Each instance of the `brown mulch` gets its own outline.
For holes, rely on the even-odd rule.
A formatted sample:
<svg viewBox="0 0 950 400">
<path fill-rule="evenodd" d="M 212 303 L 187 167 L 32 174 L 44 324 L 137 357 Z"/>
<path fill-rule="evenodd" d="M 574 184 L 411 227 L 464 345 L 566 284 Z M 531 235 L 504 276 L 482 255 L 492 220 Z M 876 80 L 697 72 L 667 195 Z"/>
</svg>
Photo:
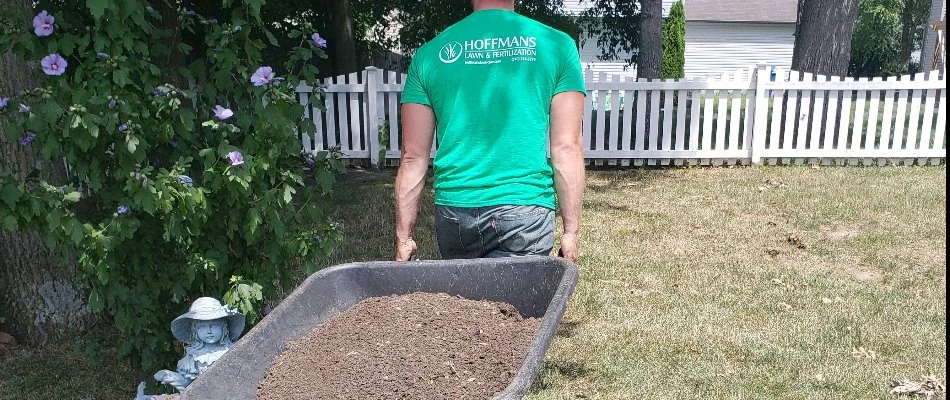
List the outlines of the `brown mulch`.
<svg viewBox="0 0 950 400">
<path fill-rule="evenodd" d="M 320 326 L 306 336 L 288 345 L 259 384 L 257 400 L 330 399 L 489 399 L 506 388 L 517 374 L 540 323 L 536 318 L 523 319 L 514 307 L 505 303 L 468 300 L 443 294 L 416 293 L 411 295 L 371 298 L 363 301 Z"/>
</svg>

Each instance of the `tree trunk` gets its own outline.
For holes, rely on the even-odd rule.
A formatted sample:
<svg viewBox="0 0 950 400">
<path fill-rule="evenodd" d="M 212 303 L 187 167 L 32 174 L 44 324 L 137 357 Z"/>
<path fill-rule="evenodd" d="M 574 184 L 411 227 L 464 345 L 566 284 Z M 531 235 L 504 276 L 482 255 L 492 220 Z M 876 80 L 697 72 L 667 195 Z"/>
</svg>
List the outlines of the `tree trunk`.
<svg viewBox="0 0 950 400">
<path fill-rule="evenodd" d="M 34 346 L 69 337 L 88 328 L 96 320 L 85 301 L 87 291 L 80 282 L 79 269 L 74 260 L 64 263 L 48 250 L 40 236 L 35 230 L 12 232 L 0 228 L 0 313 L 6 320 L 1 329 L 12 333 L 20 343 Z M 8 169 L 21 179 L 37 166 L 38 160 L 34 149 L 21 147 L 19 141 L 6 141 L 6 121 L 0 116 L 0 169 Z M 10 54 L 0 54 L 0 95 L 11 97 L 20 92 L 37 86 L 34 73 L 26 64 Z M 0 7 L 5 9 L 15 7 L 22 10 L 24 24 L 32 17 L 31 0 L 0 0 Z M 62 182 L 66 174 L 62 167 L 45 166 L 40 178 L 52 182 Z M 9 106 L 16 107 L 14 98 Z"/>
<path fill-rule="evenodd" d="M 355 29 L 350 0 L 335 0 L 330 2 L 331 6 L 331 33 L 329 39 L 328 48 L 333 66 L 333 75 L 340 75 L 358 71 L 359 68 L 357 54 L 357 46 L 355 34 Z"/>
<path fill-rule="evenodd" d="M 637 77 L 648 79 L 660 79 L 662 58 L 662 0 L 641 0 L 642 12 L 642 17 L 639 52 L 637 59 Z"/>
<path fill-rule="evenodd" d="M 902 68 L 902 73 L 906 73 L 909 71 L 910 57 L 914 49 L 914 41 L 918 27 L 915 19 L 914 14 L 918 7 L 915 3 L 922 0 L 905 0 L 902 15 L 902 25 L 899 58 Z"/>
<path fill-rule="evenodd" d="M 792 68 L 798 71 L 826 75 L 847 76 L 849 66 L 853 31 L 858 12 L 859 0 L 799 0 Z"/>
</svg>

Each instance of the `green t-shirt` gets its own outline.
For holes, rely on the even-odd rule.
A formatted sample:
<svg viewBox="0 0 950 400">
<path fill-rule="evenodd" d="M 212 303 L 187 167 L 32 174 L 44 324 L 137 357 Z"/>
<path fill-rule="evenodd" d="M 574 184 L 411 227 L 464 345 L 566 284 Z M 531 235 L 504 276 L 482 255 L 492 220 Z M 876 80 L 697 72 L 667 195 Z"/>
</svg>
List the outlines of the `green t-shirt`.
<svg viewBox="0 0 950 400">
<path fill-rule="evenodd" d="M 438 149 L 434 161 L 436 204 L 460 207 L 479 207 L 497 205 L 535 205 L 555 209 L 555 196 L 552 167 L 547 155 L 551 100 L 555 94 L 568 91 L 587 92 L 575 41 L 562 32 L 511 11 L 496 9 L 489 9 L 476 12 L 450 27 L 418 50 L 412 61 L 401 102 L 428 105 L 433 109 L 436 120 Z"/>
</svg>

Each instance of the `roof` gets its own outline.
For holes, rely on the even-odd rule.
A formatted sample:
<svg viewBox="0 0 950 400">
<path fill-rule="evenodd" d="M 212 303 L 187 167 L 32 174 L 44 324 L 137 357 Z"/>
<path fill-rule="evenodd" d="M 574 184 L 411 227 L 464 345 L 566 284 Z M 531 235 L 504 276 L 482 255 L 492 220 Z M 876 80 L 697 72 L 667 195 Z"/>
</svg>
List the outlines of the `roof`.
<svg viewBox="0 0 950 400">
<path fill-rule="evenodd" d="M 798 0 L 760 0 L 756 1 L 740 0 L 684 0 L 686 21 L 750 22 L 789 23 L 796 23 Z"/>
</svg>

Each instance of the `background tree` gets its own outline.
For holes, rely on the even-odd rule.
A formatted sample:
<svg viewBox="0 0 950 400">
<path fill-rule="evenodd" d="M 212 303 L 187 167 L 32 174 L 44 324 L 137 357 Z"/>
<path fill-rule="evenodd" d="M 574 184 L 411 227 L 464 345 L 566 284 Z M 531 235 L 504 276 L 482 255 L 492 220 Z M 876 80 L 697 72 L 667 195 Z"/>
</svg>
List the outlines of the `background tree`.
<svg viewBox="0 0 950 400">
<path fill-rule="evenodd" d="M 827 75 L 843 76 L 847 75 L 851 54 L 851 47 L 859 0 L 799 0 L 792 65 L 792 69 L 804 72 Z"/>
<path fill-rule="evenodd" d="M 601 52 L 598 58 L 602 60 L 619 60 L 622 53 L 630 56 L 622 60 L 629 65 L 638 65 L 638 53 L 641 47 L 641 27 L 643 16 L 639 2 L 632 0 L 594 0 L 591 6 L 582 14 L 581 23 L 585 39 L 596 38 L 596 43 Z"/>
<path fill-rule="evenodd" d="M 663 56 L 661 76 L 662 79 L 682 79 L 685 75 L 685 27 L 686 23 L 685 18 L 684 7 L 682 1 L 676 1 L 672 6 L 669 14 L 663 24 Z"/>
<path fill-rule="evenodd" d="M 920 0 L 863 0 L 860 5 L 852 43 L 852 55 L 849 71 L 850 75 L 867 77 L 900 75 L 912 72 L 910 59 L 912 50 L 921 50 L 929 11 L 929 2 Z"/>
<path fill-rule="evenodd" d="M 647 79 L 656 79 L 660 78 L 663 55 L 662 36 L 663 17 L 662 16 L 662 0 L 639 0 L 642 7 L 641 33 L 640 38 L 641 42 L 639 50 L 637 66 L 637 77 Z"/>
<path fill-rule="evenodd" d="M 0 229 L 0 315 L 4 320 L 0 330 L 10 332 L 22 343 L 29 345 L 39 345 L 75 335 L 89 326 L 95 319 L 86 303 L 87 289 L 81 282 L 75 259 L 68 253 L 63 258 L 48 248 L 39 233 L 34 229 L 15 232 Z M 33 148 L 25 148 L 15 141 L 0 140 L 0 170 L 10 171 L 20 185 L 24 185 L 28 174 L 38 173 L 41 179 L 56 183 L 65 182 L 65 171 L 61 163 L 49 165 L 41 171 L 35 171 L 35 166 L 42 161 Z M 37 86 L 36 72 L 27 62 L 0 48 L 0 98 L 8 97 L 13 93 L 31 89 Z M 0 8 L 15 12 L 24 21 L 32 20 L 31 0 L 0 0 Z M 0 138 L 7 135 L 8 118 L 0 112 Z M 15 193 L 11 192 L 0 193 L 0 201 L 12 200 Z M 20 107 L 17 103 L 6 107 Z"/>
</svg>

